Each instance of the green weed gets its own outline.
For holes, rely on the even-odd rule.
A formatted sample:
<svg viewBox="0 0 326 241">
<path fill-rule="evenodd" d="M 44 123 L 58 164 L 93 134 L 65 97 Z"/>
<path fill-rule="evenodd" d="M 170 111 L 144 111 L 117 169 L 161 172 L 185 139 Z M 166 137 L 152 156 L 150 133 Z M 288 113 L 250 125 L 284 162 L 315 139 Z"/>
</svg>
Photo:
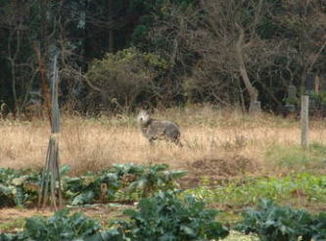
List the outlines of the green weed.
<svg viewBox="0 0 326 241">
<path fill-rule="evenodd" d="M 326 175 L 319 176 L 306 173 L 301 174 L 291 175 L 284 177 L 269 177 L 249 178 L 239 181 L 232 181 L 225 185 L 218 185 L 214 187 L 202 186 L 185 191 L 185 193 L 189 193 L 193 194 L 197 197 L 211 203 L 218 203 L 219 205 L 236 206 L 241 207 L 254 205 L 262 198 L 280 202 L 291 201 L 298 201 L 306 203 L 321 203 L 326 202 Z"/>
<path fill-rule="evenodd" d="M 0 233 L 2 232 L 6 232 L 14 230 L 18 230 L 22 229 L 25 223 L 25 218 L 21 217 L 16 218 L 16 219 L 9 222 L 0 223 Z"/>
<path fill-rule="evenodd" d="M 266 153 L 267 161 L 277 167 L 288 168 L 294 171 L 308 171 L 318 173 L 325 172 L 326 162 L 326 146 L 318 143 L 312 143 L 307 151 L 303 149 L 298 145 L 287 146 L 281 145 L 275 145 L 270 148 Z"/>
</svg>

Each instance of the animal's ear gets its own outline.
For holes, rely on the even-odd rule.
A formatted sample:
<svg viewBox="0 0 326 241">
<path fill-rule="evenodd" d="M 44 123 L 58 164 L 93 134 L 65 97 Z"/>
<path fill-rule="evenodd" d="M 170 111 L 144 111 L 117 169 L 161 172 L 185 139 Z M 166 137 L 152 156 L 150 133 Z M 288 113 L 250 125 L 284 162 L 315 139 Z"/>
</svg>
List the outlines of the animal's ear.
<svg viewBox="0 0 326 241">
<path fill-rule="evenodd" d="M 138 107 L 134 109 L 136 115 L 139 116 L 142 112 L 142 108 Z"/>
</svg>

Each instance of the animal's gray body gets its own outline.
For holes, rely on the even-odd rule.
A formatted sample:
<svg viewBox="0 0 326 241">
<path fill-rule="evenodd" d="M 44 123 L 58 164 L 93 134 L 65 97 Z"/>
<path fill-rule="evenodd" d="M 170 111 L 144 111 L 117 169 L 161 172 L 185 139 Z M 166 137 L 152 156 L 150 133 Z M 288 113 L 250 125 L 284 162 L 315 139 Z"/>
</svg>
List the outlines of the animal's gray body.
<svg viewBox="0 0 326 241">
<path fill-rule="evenodd" d="M 160 120 L 152 119 L 146 111 L 141 111 L 138 116 L 137 119 L 140 128 L 144 136 L 148 139 L 150 143 L 158 139 L 163 139 L 171 141 L 180 146 L 181 146 L 180 139 L 181 134 L 180 131 L 179 127 L 176 123 L 166 120 Z"/>
</svg>

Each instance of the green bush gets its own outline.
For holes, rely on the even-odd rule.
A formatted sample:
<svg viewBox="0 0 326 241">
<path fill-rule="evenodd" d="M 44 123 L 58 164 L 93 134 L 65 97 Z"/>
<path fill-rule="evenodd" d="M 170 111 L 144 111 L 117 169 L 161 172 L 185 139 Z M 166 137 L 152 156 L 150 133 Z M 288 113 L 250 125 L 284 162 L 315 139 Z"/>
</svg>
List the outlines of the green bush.
<svg viewBox="0 0 326 241">
<path fill-rule="evenodd" d="M 296 210 L 289 207 L 282 207 L 275 204 L 269 200 L 264 200 L 260 202 L 257 210 L 252 208 L 247 210 L 243 213 L 244 220 L 237 226 L 238 230 L 247 233 L 256 233 L 262 241 L 298 241 L 299 239 L 303 241 L 309 241 L 312 239 L 321 241 L 326 239 L 326 213 L 321 213 L 317 216 L 314 216 L 303 210 Z"/>
<path fill-rule="evenodd" d="M 115 221 L 118 226 L 117 230 L 119 231 L 121 240 L 146 241 L 156 240 L 159 241 L 182 241 L 199 240 L 203 241 L 213 239 L 217 240 L 226 237 L 229 232 L 223 225 L 215 221 L 215 218 L 217 214 L 216 210 L 205 209 L 204 203 L 195 199 L 194 197 L 189 196 L 182 200 L 178 199 L 176 193 L 172 192 L 159 192 L 153 198 L 142 199 L 138 205 L 138 210 L 127 210 L 123 213 L 129 216 L 130 220 Z"/>
<path fill-rule="evenodd" d="M 102 102 L 100 103 L 106 110 L 109 108 L 121 108 L 125 109 L 134 106 L 137 97 L 143 92 L 150 90 L 151 83 L 158 74 L 160 70 L 167 68 L 167 63 L 158 56 L 150 53 L 143 53 L 134 48 L 130 48 L 119 51 L 114 54 L 109 53 L 102 59 L 95 60 L 92 62 L 86 75 L 91 91 L 88 100 L 95 103 Z M 97 89 L 97 92 L 92 90 Z"/>
</svg>

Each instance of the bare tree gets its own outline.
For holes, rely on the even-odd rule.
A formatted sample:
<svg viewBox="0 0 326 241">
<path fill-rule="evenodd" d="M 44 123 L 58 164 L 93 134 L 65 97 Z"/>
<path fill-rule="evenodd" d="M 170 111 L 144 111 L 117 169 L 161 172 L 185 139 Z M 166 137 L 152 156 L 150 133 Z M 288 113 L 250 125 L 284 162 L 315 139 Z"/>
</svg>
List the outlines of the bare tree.
<svg viewBox="0 0 326 241">
<path fill-rule="evenodd" d="M 261 110 L 260 102 L 258 100 L 258 91 L 253 85 L 249 78 L 246 67 L 243 55 L 244 41 L 244 30 L 238 25 L 235 26 L 239 29 L 239 38 L 235 46 L 236 50 L 236 53 L 239 67 L 239 71 L 246 88 L 250 97 L 250 100 L 249 113 L 253 113 L 260 112 Z"/>
<path fill-rule="evenodd" d="M 19 116 L 26 105 L 29 97 L 29 93 L 36 78 L 37 69 L 36 69 L 33 55 L 27 55 L 29 40 L 29 27 L 26 22 L 26 15 L 28 16 L 31 6 L 31 4 L 27 2 L 21 3 L 13 0 L 7 7 L 5 13 L 0 20 L 0 24 L 8 31 L 7 52 L 6 57 L 10 65 L 11 83 L 11 87 L 14 109 L 13 111 L 15 116 Z"/>
<path fill-rule="evenodd" d="M 325 67 L 326 62 L 325 58 L 321 58 L 326 45 L 326 6 L 322 1 L 316 0 L 311 0 L 309 1 L 289 1 L 285 6 L 287 14 L 280 19 L 281 24 L 289 20 L 286 19 L 291 18 L 292 22 L 289 26 L 290 30 L 297 40 L 296 46 L 289 41 L 288 45 L 291 46 L 291 49 L 295 49 L 296 53 L 295 57 L 297 63 L 301 68 L 297 71 L 301 77 L 301 89 L 303 90 L 305 86 L 305 82 L 308 74 L 312 72 L 316 73 L 321 72 L 321 74 L 326 74 Z"/>
<path fill-rule="evenodd" d="M 317 0 L 302 2 L 297 6 L 295 1 L 286 1 L 280 6 L 265 0 L 251 0 L 247 1 L 227 0 L 201 0 L 199 8 L 177 11 L 177 6 L 171 6 L 173 10 L 169 10 L 170 20 L 155 21 L 159 26 L 154 27 L 151 38 L 162 39 L 169 43 L 169 51 L 165 52 L 172 63 L 183 63 L 185 69 L 191 69 L 190 73 L 186 71 L 183 77 L 183 88 L 189 98 L 212 101 L 222 104 L 233 103 L 237 100 L 243 106 L 248 103 L 249 112 L 255 112 L 260 110 L 260 99 L 270 99 L 275 104 L 281 104 L 283 96 L 280 96 L 279 92 L 286 92 L 288 84 L 298 84 L 299 80 L 305 81 L 305 74 L 311 71 L 320 73 L 324 71 L 322 66 L 326 59 L 321 57 L 325 47 L 325 16 L 320 5 Z M 194 56 L 195 62 L 189 62 L 185 56 Z M 278 13 L 279 8 L 283 9 L 283 14 Z"/>
<path fill-rule="evenodd" d="M 266 5 L 263 0 L 256 1 L 252 0 L 247 2 L 232 0 L 228 1 L 220 0 L 208 0 L 206 1 L 201 1 L 201 8 L 206 12 L 207 16 L 202 22 L 205 27 L 201 30 L 200 37 L 205 43 L 194 41 L 194 49 L 200 50 L 205 62 L 206 69 L 210 71 L 214 70 L 218 73 L 225 73 L 226 79 L 235 80 L 239 83 L 242 81 L 249 97 L 250 101 L 249 108 L 250 113 L 260 111 L 260 102 L 258 101 L 259 93 L 254 84 L 258 79 L 250 79 L 254 76 L 257 78 L 258 66 L 267 65 L 271 64 L 270 57 L 277 49 L 271 52 L 268 48 L 271 44 L 259 38 L 255 31 L 259 23 L 261 18 L 264 14 L 263 10 Z M 244 16 L 242 10 L 244 7 L 252 9 L 252 16 Z M 243 91 L 240 83 L 238 84 L 240 99 L 245 99 L 242 97 Z M 212 62 L 216 66 L 212 67 Z"/>
</svg>

